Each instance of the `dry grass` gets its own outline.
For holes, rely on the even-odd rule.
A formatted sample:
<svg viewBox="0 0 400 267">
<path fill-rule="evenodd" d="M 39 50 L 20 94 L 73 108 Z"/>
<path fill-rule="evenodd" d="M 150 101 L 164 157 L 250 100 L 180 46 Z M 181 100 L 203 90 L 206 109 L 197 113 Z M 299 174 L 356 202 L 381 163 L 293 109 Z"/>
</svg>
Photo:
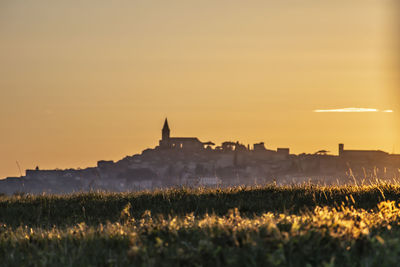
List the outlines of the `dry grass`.
<svg viewBox="0 0 400 267">
<path fill-rule="evenodd" d="M 42 208 L 38 218 L 21 216 L 14 220 L 10 219 L 11 214 L 0 213 L 0 258 L 3 266 L 123 266 L 127 265 L 148 266 L 266 266 L 394 266 L 400 261 L 400 209 L 396 201 L 400 198 L 399 186 L 381 184 L 361 187 L 320 187 L 310 186 L 243 188 L 224 190 L 173 190 L 150 193 L 120 194 L 79 194 L 71 196 L 23 196 L 3 197 L 0 204 L 0 211 L 15 208 L 23 214 L 36 205 Z M 96 221 L 93 217 L 95 208 L 102 217 Z M 290 203 L 297 208 L 288 209 Z M 285 205 L 279 202 L 286 197 Z M 141 208 L 140 203 L 147 203 Z M 204 205 L 209 205 L 208 211 Z"/>
</svg>

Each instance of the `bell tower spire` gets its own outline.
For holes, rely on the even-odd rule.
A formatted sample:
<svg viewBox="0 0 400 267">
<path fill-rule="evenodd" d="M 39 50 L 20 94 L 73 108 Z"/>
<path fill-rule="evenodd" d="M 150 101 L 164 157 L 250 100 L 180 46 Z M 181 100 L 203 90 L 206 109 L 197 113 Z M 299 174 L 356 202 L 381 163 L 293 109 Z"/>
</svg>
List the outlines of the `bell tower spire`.
<svg viewBox="0 0 400 267">
<path fill-rule="evenodd" d="M 164 125 L 162 129 L 162 140 L 165 141 L 169 140 L 170 136 L 170 129 L 169 127 L 167 118 L 166 117 L 164 124 Z"/>
</svg>

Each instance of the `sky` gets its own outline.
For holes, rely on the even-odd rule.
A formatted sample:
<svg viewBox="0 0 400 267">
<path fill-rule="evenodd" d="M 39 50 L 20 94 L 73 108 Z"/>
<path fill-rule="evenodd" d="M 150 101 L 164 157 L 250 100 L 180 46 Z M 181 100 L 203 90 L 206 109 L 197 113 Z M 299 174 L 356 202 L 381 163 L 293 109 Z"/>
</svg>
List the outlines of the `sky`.
<svg viewBox="0 0 400 267">
<path fill-rule="evenodd" d="M 337 143 L 344 143 L 347 149 L 379 149 L 400 154 L 400 88 L 398 44 L 397 0 L 356 0 L 314 1 L 309 0 L 217 1 L 121 1 L 89 0 L 85 1 L 3 0 L 0 4 L 0 177 L 21 175 L 16 162 L 24 170 L 38 166 L 42 169 L 92 167 L 99 160 L 118 160 L 158 144 L 164 119 L 168 117 L 172 136 L 196 136 L 202 141 L 239 141 L 247 145 L 264 141 L 267 148 L 290 147 L 292 153 L 313 153 L 324 148 L 337 155 Z"/>
</svg>

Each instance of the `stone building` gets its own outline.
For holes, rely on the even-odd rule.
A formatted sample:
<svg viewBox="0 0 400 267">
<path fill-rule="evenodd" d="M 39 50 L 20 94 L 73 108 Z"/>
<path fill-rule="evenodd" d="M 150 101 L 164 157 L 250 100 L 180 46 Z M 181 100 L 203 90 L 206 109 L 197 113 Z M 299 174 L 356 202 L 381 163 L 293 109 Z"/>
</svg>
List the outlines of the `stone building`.
<svg viewBox="0 0 400 267">
<path fill-rule="evenodd" d="M 170 129 L 169 127 L 167 118 L 166 117 L 162 131 L 162 138 L 159 142 L 159 147 L 162 149 L 176 149 L 192 151 L 200 150 L 204 149 L 204 146 L 207 145 L 207 146 L 211 144 L 211 142 L 207 142 L 205 143 L 201 142 L 198 138 L 194 137 L 170 137 Z"/>
</svg>

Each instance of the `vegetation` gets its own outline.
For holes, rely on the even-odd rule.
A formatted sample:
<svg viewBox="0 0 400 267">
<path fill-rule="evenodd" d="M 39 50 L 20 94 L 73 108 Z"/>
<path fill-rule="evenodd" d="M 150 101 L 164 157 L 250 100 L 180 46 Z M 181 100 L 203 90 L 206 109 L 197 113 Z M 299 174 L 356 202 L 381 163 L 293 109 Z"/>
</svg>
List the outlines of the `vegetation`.
<svg viewBox="0 0 400 267">
<path fill-rule="evenodd" d="M 398 202 L 400 197 L 400 185 L 377 184 L 368 186 L 323 187 L 310 185 L 279 187 L 273 185 L 255 188 L 209 189 L 174 189 L 162 191 L 118 194 L 110 193 L 84 193 L 62 196 L 43 195 L 37 196 L 26 195 L 0 196 L 0 261 L 2 266 L 123 266 L 127 265 L 144 266 L 266 266 L 394 266 L 400 261 L 400 210 Z"/>
</svg>

